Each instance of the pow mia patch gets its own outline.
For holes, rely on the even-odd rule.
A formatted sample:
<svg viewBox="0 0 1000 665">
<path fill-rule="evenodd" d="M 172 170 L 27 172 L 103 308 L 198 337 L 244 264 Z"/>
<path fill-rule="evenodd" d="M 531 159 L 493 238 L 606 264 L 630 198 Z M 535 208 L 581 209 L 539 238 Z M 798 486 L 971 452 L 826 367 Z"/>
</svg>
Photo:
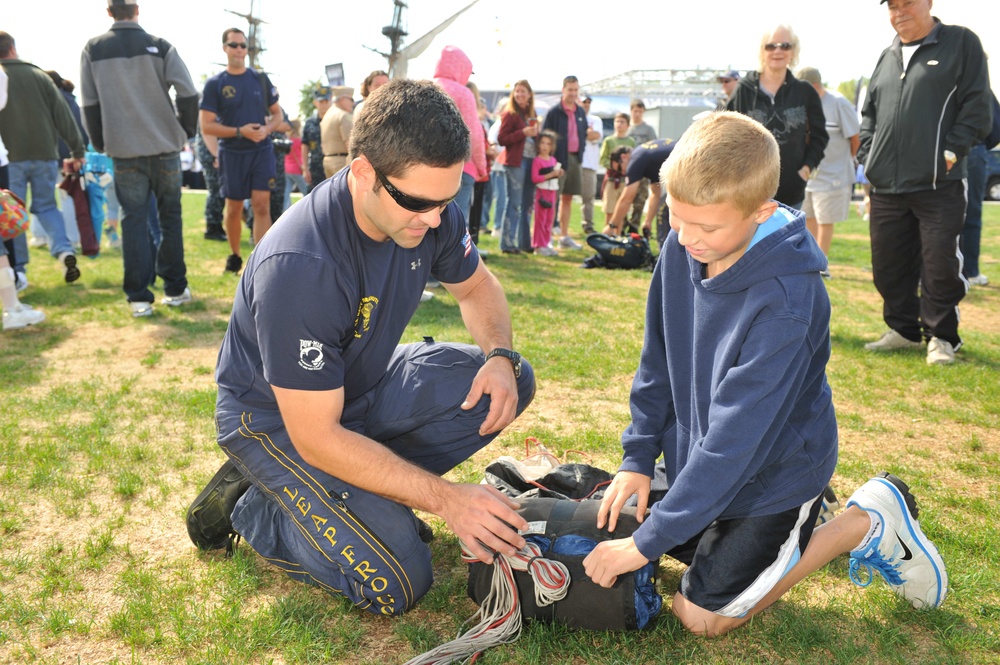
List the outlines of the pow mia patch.
<svg viewBox="0 0 1000 665">
<path fill-rule="evenodd" d="M 227 85 L 222 88 L 221 93 L 222 97 L 227 99 L 231 99 L 235 97 L 236 93 L 235 86 Z"/>
<path fill-rule="evenodd" d="M 321 370 L 325 364 L 323 356 L 323 344 L 313 340 L 306 340 L 300 339 L 300 356 L 299 365 L 304 369 L 312 371 Z"/>
</svg>

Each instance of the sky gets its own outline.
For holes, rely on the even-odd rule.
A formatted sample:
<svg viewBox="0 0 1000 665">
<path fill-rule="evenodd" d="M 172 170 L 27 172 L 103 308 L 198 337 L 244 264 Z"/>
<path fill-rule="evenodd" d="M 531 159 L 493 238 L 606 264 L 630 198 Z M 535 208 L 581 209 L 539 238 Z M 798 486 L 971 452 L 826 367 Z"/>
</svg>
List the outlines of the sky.
<svg viewBox="0 0 1000 665">
<path fill-rule="evenodd" d="M 574 0 L 481 0 L 449 26 L 422 55 L 409 63 L 410 78 L 431 78 L 441 48 L 450 44 L 463 48 L 474 64 L 473 80 L 484 90 L 503 89 L 525 77 L 536 90 L 559 90 L 563 76 L 573 74 L 586 84 L 635 69 L 756 69 L 760 36 L 781 22 L 791 25 L 802 43 L 799 65 L 817 67 L 830 87 L 871 74 L 878 57 L 894 36 L 885 7 L 874 0 L 845 0 L 828 4 L 797 0 L 717 0 L 706 2 L 631 0 L 616 14 L 617 3 Z M 347 84 L 357 88 L 371 70 L 387 68 L 385 58 L 367 47 L 388 52 L 389 42 L 380 31 L 393 21 L 393 0 L 255 0 L 255 13 L 266 22 L 260 30 L 266 50 L 260 60 L 282 94 L 296 102 L 285 104 L 290 113 L 296 106 L 303 83 L 324 78 L 326 64 L 343 63 Z M 79 84 L 79 54 L 86 41 L 110 28 L 105 0 L 45 0 L 21 2 L 9 1 L 0 12 L 0 28 L 15 36 L 19 56 Z M 140 0 L 140 26 L 175 45 L 197 85 L 225 66 L 220 37 L 226 27 L 246 27 L 245 20 L 226 11 L 249 12 L 252 0 Z M 932 13 L 944 22 L 967 26 L 978 33 L 988 53 L 1000 54 L 1000 3 L 994 1 L 938 0 Z M 472 0 L 407 0 L 403 15 L 410 43 L 468 4 Z M 992 88 L 1000 92 L 1000 66 L 991 68 Z"/>
</svg>

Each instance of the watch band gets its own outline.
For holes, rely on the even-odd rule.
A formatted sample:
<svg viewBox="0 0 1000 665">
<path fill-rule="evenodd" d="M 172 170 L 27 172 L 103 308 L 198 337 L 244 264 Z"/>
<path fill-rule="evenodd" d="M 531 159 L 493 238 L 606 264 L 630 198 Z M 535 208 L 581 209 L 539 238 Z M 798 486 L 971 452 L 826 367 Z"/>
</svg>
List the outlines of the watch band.
<svg viewBox="0 0 1000 665">
<path fill-rule="evenodd" d="M 514 371 L 515 378 L 520 378 L 521 366 L 521 356 L 517 352 L 507 349 L 498 347 L 489 352 L 486 356 L 484 363 L 494 357 L 501 356 L 508 359 L 511 363 Z"/>
</svg>

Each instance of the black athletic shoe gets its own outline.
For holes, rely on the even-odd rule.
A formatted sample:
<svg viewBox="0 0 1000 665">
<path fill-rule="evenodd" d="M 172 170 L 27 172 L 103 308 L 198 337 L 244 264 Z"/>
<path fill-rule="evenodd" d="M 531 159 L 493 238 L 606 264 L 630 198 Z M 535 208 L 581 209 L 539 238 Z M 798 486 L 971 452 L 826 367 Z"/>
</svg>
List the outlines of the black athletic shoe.
<svg viewBox="0 0 1000 665">
<path fill-rule="evenodd" d="M 213 477 L 191 505 L 187 513 L 186 522 L 189 535 L 193 543 L 202 550 L 222 549 L 228 546 L 231 538 L 234 534 L 231 516 L 237 502 L 249 488 L 251 484 L 236 467 L 232 460 L 227 460 Z"/>
<path fill-rule="evenodd" d="M 418 534 L 422 542 L 429 544 L 432 542 L 435 536 L 431 527 L 428 523 L 418 517 Z"/>
<path fill-rule="evenodd" d="M 77 266 L 77 259 L 76 255 L 70 252 L 65 252 L 58 258 L 63 265 L 64 271 L 64 279 L 66 283 L 71 283 L 79 279 L 81 275 L 81 271 Z"/>
<path fill-rule="evenodd" d="M 234 274 L 238 274 L 242 267 L 243 262 L 240 256 L 235 254 L 232 254 L 226 259 L 225 272 L 230 272 Z"/>
</svg>

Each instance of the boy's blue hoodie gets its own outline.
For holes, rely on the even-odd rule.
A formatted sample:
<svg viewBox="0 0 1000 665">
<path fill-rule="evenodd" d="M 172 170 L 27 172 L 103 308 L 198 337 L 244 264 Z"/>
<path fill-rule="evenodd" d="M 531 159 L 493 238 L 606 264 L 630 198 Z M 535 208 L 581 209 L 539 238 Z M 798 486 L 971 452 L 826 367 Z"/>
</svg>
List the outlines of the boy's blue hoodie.
<svg viewBox="0 0 1000 665">
<path fill-rule="evenodd" d="M 779 206 L 776 214 L 790 221 L 752 245 L 732 267 L 712 279 L 704 279 L 704 266 L 688 254 L 671 231 L 654 273 L 648 299 L 644 347 L 630 397 L 632 421 L 622 436 L 624 455 L 621 470 L 651 475 L 658 456 L 663 455 L 670 489 L 633 536 L 641 554 L 652 560 L 697 535 L 716 519 L 766 515 L 792 509 L 818 496 L 832 476 L 837 457 L 837 426 L 825 369 L 830 353 L 830 302 L 820 274 L 827 261 L 805 228 L 803 213 Z"/>
</svg>

